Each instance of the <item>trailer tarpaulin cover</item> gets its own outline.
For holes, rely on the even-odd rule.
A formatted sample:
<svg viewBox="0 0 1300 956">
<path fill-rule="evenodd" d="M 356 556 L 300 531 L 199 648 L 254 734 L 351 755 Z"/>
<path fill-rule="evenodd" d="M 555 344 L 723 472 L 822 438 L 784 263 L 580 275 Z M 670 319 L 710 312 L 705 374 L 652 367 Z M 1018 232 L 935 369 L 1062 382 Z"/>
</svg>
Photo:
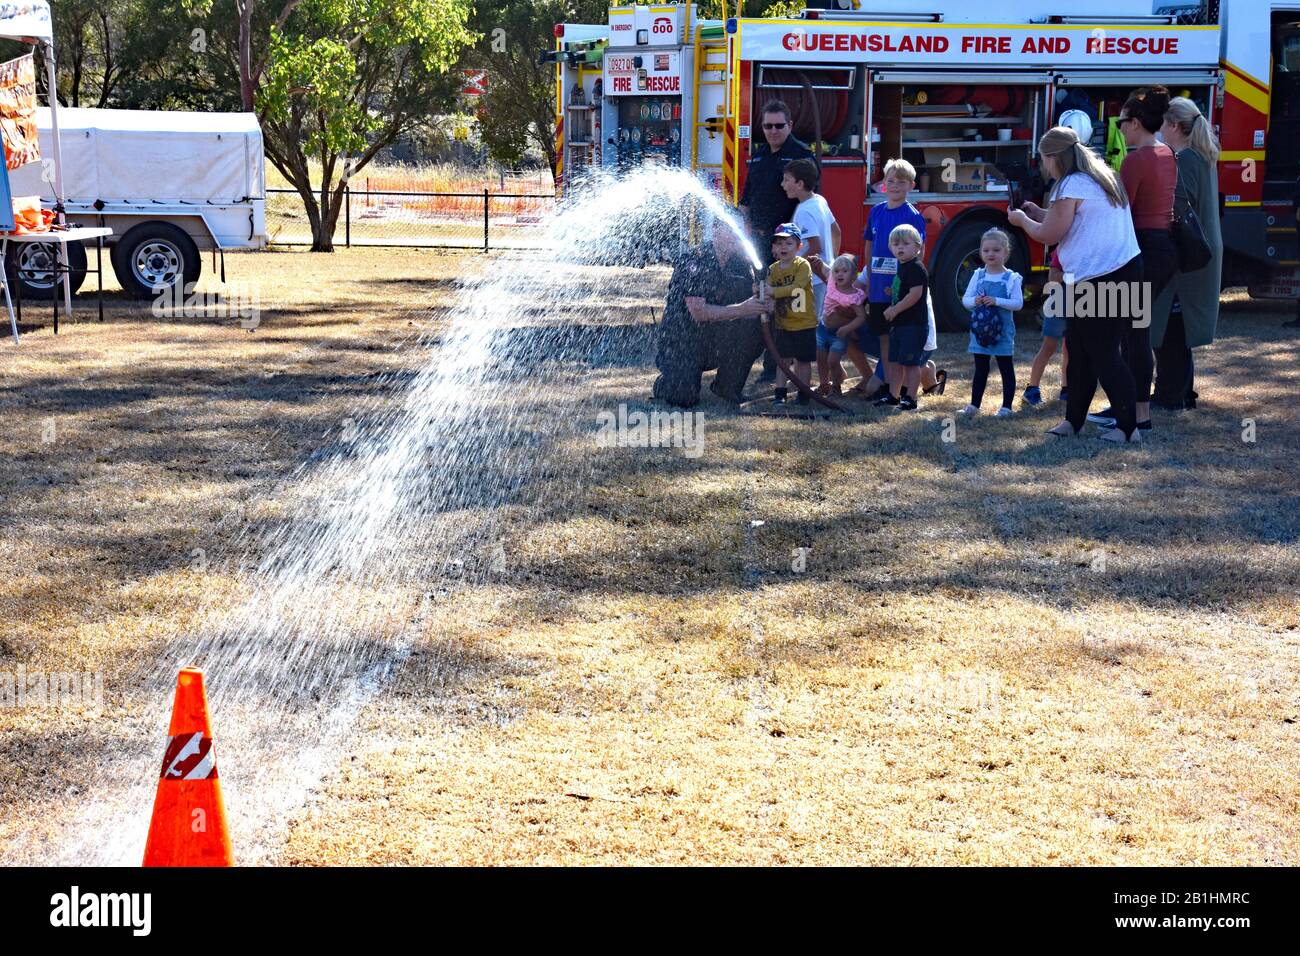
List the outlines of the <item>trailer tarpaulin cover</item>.
<svg viewBox="0 0 1300 956">
<path fill-rule="evenodd" d="M 36 120 L 35 67 L 33 57 L 29 54 L 0 65 L 0 129 L 3 133 L 6 167 L 11 170 L 39 160 L 41 156 Z"/>
<path fill-rule="evenodd" d="M 52 42 L 52 24 L 49 3 L 44 0 L 4 0 L 0 5 L 0 37 L 15 39 L 31 39 Z"/>
<path fill-rule="evenodd" d="M 261 130 L 253 113 L 208 113 L 61 108 L 59 114 L 62 139 L 64 193 L 69 201 L 177 201 L 223 203 L 265 198 Z M 11 174 L 15 194 L 36 193 L 52 199 L 52 185 L 41 181 L 38 167 L 29 166 Z M 47 145 L 50 132 L 49 109 L 39 108 L 36 120 L 43 146 Z"/>
</svg>

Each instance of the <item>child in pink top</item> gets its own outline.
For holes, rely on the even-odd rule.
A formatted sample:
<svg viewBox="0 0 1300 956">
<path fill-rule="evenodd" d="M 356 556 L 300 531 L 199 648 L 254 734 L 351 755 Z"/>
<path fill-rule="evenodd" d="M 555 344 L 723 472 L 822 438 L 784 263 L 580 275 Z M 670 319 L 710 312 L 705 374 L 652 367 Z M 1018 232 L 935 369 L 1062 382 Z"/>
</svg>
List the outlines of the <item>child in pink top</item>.
<svg viewBox="0 0 1300 956">
<path fill-rule="evenodd" d="M 849 343 L 866 320 L 866 291 L 855 285 L 856 263 L 852 255 L 837 256 L 829 268 L 816 256 L 808 257 L 814 273 L 826 283 L 823 312 L 819 318 L 816 333 L 819 380 L 818 393 L 824 395 L 840 395 L 842 391 L 843 371 L 841 360 Z"/>
</svg>

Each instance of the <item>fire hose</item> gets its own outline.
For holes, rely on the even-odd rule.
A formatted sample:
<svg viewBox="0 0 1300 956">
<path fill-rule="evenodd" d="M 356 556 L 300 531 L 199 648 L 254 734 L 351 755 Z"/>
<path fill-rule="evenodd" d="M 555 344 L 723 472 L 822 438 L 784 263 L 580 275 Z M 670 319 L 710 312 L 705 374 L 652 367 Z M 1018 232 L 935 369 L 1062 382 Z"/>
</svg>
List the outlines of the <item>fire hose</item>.
<svg viewBox="0 0 1300 956">
<path fill-rule="evenodd" d="M 778 367 L 788 380 L 793 383 L 800 394 L 832 410 L 853 414 L 851 409 L 819 394 L 797 376 L 790 365 L 777 348 L 770 329 L 771 318 L 765 313 L 761 318 L 760 326 L 766 349 Z M 761 288 L 761 276 L 759 276 Z"/>
</svg>

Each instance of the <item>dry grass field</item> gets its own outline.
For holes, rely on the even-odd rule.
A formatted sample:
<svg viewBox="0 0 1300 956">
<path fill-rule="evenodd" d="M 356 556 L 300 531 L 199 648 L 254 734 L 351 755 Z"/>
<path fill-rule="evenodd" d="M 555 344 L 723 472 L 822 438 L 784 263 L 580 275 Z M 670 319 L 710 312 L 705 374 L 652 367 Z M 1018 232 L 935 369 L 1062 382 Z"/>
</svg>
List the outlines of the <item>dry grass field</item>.
<svg viewBox="0 0 1300 956">
<path fill-rule="evenodd" d="M 940 356 L 954 378 L 919 414 L 866 411 L 847 422 L 751 418 L 706 400 L 703 455 L 670 448 L 597 448 L 588 428 L 571 437 L 587 481 L 534 526 L 507 539 L 505 573 L 446 593 L 386 688 L 364 707 L 332 763 L 260 858 L 305 865 L 467 863 L 1300 864 L 1300 415 L 1299 335 L 1279 327 L 1284 311 L 1236 298 L 1226 304 L 1216 345 L 1198 353 L 1200 409 L 1158 417 L 1149 442 L 1129 448 L 1045 437 L 1057 409 L 965 422 L 970 363 L 963 337 L 942 336 Z M 102 715 L 38 707 L 0 709 L 0 847 L 35 829 L 53 841 L 71 828 L 97 747 L 120 734 L 163 734 L 140 721 L 127 676 L 203 610 L 239 600 L 239 580 L 202 571 L 193 552 L 228 549 L 359 401 L 392 390 L 421 357 L 408 340 L 423 324 L 444 322 L 457 277 L 479 260 L 414 251 L 352 249 L 329 256 L 280 251 L 231 258 L 230 276 L 257 289 L 264 313 L 253 334 L 230 319 L 157 319 L 110 293 L 109 321 L 29 328 L 20 347 L 0 343 L 0 560 L 0 670 L 103 672 L 106 698 Z M 653 374 L 642 364 L 592 370 L 598 408 L 645 401 Z M 648 292 L 610 305 L 609 319 L 650 340 L 649 296 L 665 276 L 651 269 L 629 283 Z M 1017 366 L 1024 376 L 1039 337 L 1022 328 Z"/>
</svg>

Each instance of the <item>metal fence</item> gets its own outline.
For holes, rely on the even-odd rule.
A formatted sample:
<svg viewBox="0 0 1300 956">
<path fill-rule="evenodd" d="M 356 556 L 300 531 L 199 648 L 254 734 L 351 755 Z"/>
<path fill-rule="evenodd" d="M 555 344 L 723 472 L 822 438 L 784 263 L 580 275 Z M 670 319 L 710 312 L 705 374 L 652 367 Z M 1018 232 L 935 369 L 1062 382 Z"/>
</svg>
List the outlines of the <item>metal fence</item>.
<svg viewBox="0 0 1300 956">
<path fill-rule="evenodd" d="M 396 246 L 477 250 L 540 248 L 543 243 L 542 220 L 554 209 L 555 194 L 482 192 L 432 192 L 356 189 L 349 185 L 344 189 L 344 203 L 334 235 L 335 246 Z M 293 188 L 268 188 L 266 202 L 267 231 L 271 245 L 310 245 L 313 237 L 301 194 Z"/>
</svg>

